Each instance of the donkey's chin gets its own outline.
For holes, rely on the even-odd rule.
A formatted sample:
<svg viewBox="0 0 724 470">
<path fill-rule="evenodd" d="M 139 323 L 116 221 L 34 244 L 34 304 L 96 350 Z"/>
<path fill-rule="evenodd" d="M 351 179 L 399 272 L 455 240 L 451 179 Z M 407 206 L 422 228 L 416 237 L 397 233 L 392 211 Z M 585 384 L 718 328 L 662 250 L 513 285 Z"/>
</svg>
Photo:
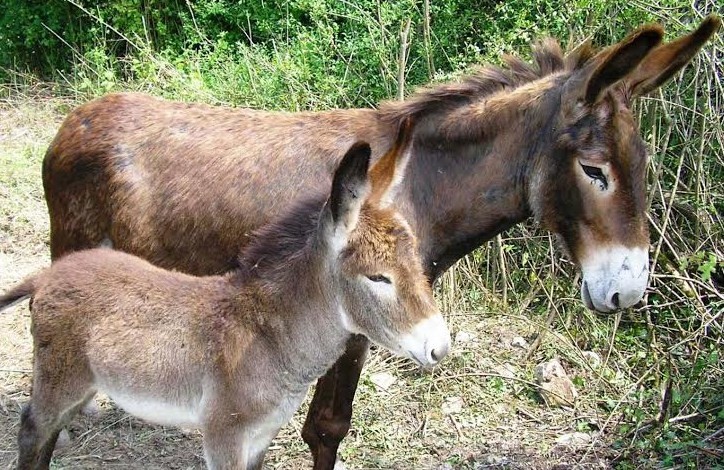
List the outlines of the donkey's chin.
<svg viewBox="0 0 724 470">
<path fill-rule="evenodd" d="M 451 340 L 449 331 L 446 322 L 441 314 L 437 314 L 421 321 L 414 326 L 410 331 L 400 338 L 400 352 L 404 355 L 410 358 L 423 368 L 430 368 L 438 364 L 448 353 L 450 349 Z"/>
</svg>

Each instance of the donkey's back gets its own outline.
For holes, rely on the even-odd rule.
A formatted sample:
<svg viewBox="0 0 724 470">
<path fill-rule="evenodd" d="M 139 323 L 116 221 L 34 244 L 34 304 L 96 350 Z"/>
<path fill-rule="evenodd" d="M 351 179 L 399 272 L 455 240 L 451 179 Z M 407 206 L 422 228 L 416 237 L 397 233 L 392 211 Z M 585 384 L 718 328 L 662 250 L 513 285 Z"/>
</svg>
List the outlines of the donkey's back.
<svg viewBox="0 0 724 470">
<path fill-rule="evenodd" d="M 54 260 L 69 252 L 94 247 L 109 240 L 115 248 L 138 255 L 157 265 L 199 275 L 223 272 L 234 266 L 236 255 L 247 242 L 250 233 L 282 213 L 291 200 L 313 194 L 330 183 L 330 176 L 344 152 L 353 142 L 362 139 L 372 143 L 373 159 L 389 147 L 391 138 L 373 110 L 340 110 L 316 113 L 293 113 L 269 112 L 166 101 L 141 94 L 125 93 L 108 95 L 79 107 L 67 117 L 47 151 L 43 166 L 43 180 L 51 227 L 51 255 Z"/>
</svg>

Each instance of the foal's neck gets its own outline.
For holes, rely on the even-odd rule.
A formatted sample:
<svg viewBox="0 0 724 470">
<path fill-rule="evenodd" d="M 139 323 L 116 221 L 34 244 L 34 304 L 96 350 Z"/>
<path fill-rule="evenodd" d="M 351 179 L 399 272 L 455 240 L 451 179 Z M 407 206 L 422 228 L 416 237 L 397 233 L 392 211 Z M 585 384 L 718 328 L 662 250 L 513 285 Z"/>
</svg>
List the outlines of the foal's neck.
<svg viewBox="0 0 724 470">
<path fill-rule="evenodd" d="M 338 291 L 340 287 L 325 256 L 327 248 L 318 231 L 319 215 L 325 199 L 316 198 L 296 204 L 286 215 L 256 233 L 254 239 L 240 256 L 240 267 L 226 278 L 238 293 L 235 297 L 235 309 L 248 328 L 264 339 L 278 358 L 278 364 L 292 385 L 308 384 L 323 374 L 342 353 L 349 334 L 344 327 L 339 312 Z"/>
<path fill-rule="evenodd" d="M 498 234 L 531 216 L 529 192 L 537 163 L 550 153 L 554 104 L 557 98 L 556 77 L 552 76 L 514 90 L 502 91 L 479 101 L 427 118 L 417 126 L 419 130 L 414 143 L 414 156 L 409 167 L 401 205 L 419 238 L 421 254 L 429 276 L 434 279 L 459 259 Z"/>
<path fill-rule="evenodd" d="M 263 312 L 267 318 L 264 336 L 273 347 L 288 386 L 292 388 L 307 386 L 326 372 L 329 368 L 342 354 L 350 334 L 344 327 L 339 310 L 340 302 L 334 291 L 336 286 L 333 277 L 321 266 L 316 266 L 317 270 L 313 273 L 309 271 L 309 265 L 301 269 L 293 263 L 288 267 L 290 276 L 296 282 L 275 286 L 265 285 L 258 290 L 259 283 L 265 284 L 265 280 L 260 279 L 255 282 L 254 292 L 267 297 L 263 304 L 273 306 L 272 311 Z"/>
</svg>

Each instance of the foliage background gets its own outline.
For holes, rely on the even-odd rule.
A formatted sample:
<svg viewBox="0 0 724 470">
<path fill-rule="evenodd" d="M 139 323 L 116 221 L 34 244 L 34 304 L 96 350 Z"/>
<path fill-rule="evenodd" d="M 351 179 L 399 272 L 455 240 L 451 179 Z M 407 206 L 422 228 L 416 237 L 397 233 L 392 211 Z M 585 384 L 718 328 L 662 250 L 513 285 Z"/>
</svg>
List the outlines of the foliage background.
<svg viewBox="0 0 724 470">
<path fill-rule="evenodd" d="M 175 99 L 293 111 L 373 105 L 426 83 L 453 79 L 475 64 L 498 61 L 503 53 L 528 54 L 530 41 L 549 34 L 568 44 L 590 37 L 596 44 L 611 44 L 645 21 L 664 22 L 669 39 L 691 30 L 706 13 L 723 11 L 715 1 L 496 0 L 235 0 L 115 0 L 3 0 L 0 15 L 0 90 L 5 101 L 30 93 L 66 97 L 71 106 L 111 91 L 138 90 Z M 525 313 L 539 322 L 538 334 L 553 333 L 563 343 L 533 350 L 523 365 L 556 355 L 576 364 L 582 349 L 600 350 L 608 365 L 580 387 L 592 387 L 596 394 L 592 406 L 611 418 L 603 425 L 586 424 L 585 429 L 607 432 L 619 466 L 705 466 L 724 456 L 724 382 L 721 363 L 724 298 L 724 227 L 724 167 L 722 122 L 724 114 L 724 48 L 721 31 L 690 66 L 660 91 L 636 104 L 642 132 L 651 152 L 649 179 L 654 273 L 646 304 L 612 318 L 597 317 L 580 306 L 575 268 L 559 255 L 550 236 L 530 223 L 520 225 L 467 257 L 447 273 L 438 285 L 438 299 L 448 312 Z"/>
</svg>

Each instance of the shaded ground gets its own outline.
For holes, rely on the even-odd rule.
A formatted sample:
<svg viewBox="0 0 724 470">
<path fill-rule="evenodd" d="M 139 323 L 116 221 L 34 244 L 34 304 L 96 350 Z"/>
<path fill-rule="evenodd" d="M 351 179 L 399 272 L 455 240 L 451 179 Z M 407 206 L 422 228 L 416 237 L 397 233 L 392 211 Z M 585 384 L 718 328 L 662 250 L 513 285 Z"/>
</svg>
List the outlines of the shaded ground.
<svg viewBox="0 0 724 470">
<path fill-rule="evenodd" d="M 610 454 L 606 446 L 606 435 L 595 432 L 611 428 L 609 417 L 599 415 L 597 392 L 610 386 L 601 373 L 588 367 L 577 349 L 568 340 L 550 332 L 531 361 L 524 360 L 526 350 L 511 346 L 512 337 L 521 335 L 530 342 L 540 327 L 522 316 L 472 312 L 447 315 L 454 336 L 461 331 L 450 358 L 432 373 L 425 373 L 383 351 L 374 351 L 362 375 L 352 429 L 340 452 L 349 468 L 413 469 L 554 468 L 608 468 Z M 37 99 L 0 104 L 0 291 L 5 289 L 26 275 L 49 263 L 47 246 L 48 228 L 40 178 L 40 163 L 45 149 L 70 105 L 62 101 Z M 134 419 L 101 398 L 98 415 L 76 417 L 70 427 L 71 443 L 56 452 L 54 468 L 203 468 L 200 433 L 150 425 Z M 27 303 L 0 314 L 0 469 L 12 468 L 16 450 L 15 439 L 21 406 L 27 401 L 30 392 L 31 344 Z M 537 361 L 563 355 L 566 368 L 578 383 L 587 383 L 573 409 L 548 409 L 537 393 L 532 371 Z M 309 454 L 299 434 L 306 409 L 302 409 L 275 440 L 267 457 L 267 467 L 283 469 L 310 467 Z M 576 450 L 554 444 L 559 435 L 580 430 L 586 430 L 594 439 Z M 513 379 L 499 376 L 499 366 L 507 362 L 517 367 Z"/>
</svg>

